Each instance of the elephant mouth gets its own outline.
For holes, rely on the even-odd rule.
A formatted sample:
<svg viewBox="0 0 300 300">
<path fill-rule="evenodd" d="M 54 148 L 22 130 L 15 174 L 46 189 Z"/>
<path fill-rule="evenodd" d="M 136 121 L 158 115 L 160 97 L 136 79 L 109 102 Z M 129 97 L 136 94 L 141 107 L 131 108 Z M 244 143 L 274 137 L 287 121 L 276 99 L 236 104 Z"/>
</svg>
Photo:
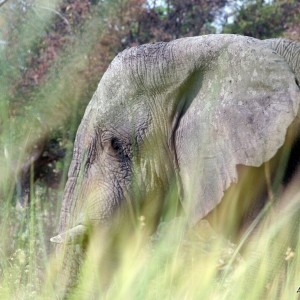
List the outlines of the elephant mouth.
<svg viewBox="0 0 300 300">
<path fill-rule="evenodd" d="M 83 240 L 86 235 L 88 230 L 87 227 L 81 224 L 80 224 L 62 233 L 55 236 L 50 239 L 51 242 L 57 244 L 75 244 L 79 243 Z"/>
</svg>

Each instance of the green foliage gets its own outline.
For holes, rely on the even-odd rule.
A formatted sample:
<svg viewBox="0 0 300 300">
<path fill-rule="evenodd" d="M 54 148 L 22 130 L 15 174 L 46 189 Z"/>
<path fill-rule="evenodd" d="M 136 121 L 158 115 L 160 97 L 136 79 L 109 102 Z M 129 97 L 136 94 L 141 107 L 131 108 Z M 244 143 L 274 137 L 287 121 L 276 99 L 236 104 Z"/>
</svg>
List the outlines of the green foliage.
<svg viewBox="0 0 300 300">
<path fill-rule="evenodd" d="M 173 39 L 188 36 L 193 36 L 210 33 L 214 33 L 216 30 L 212 24 L 216 17 L 220 16 L 222 10 L 228 1 L 224 0 L 205 1 L 193 0 L 183 1 L 174 0 L 170 1 L 164 1 L 154 6 L 142 10 L 137 18 L 133 29 L 130 34 L 129 38 L 130 43 L 140 44 L 143 43 L 159 41 L 169 41 Z"/>
<path fill-rule="evenodd" d="M 97 3 L 91 13 L 88 7 L 88 1 L 72 1 L 51 2 L 42 1 L 28 1 L 25 7 L 17 1 L 12 1 L 1 8 L 1 20 L 3 24 L 1 37 L 7 41 L 7 45 L 0 54 L 0 85 L 1 127 L 0 144 L 1 148 L 6 155 L 0 158 L 0 164 L 5 171 L 0 179 L 0 195 L 7 195 L 9 190 L 12 195 L 16 179 L 21 171 L 34 155 L 35 149 L 47 147 L 47 143 L 55 137 L 63 135 L 60 145 L 62 149 L 73 142 L 75 133 L 85 108 L 104 70 L 115 53 L 109 49 L 101 54 L 106 57 L 103 65 L 98 66 L 102 61 L 98 58 L 90 72 L 91 59 L 97 55 L 94 50 L 108 33 L 113 18 L 120 13 L 120 4 L 125 5 L 124 1 L 117 0 Z M 60 8 L 68 13 L 68 19 L 58 12 Z M 113 51 L 117 51 L 118 43 L 114 41 L 110 43 L 114 47 Z M 72 149 L 68 146 L 69 154 Z M 75 13 L 77 9 L 81 13 Z"/>
<path fill-rule="evenodd" d="M 297 0 L 287 1 L 274 1 L 270 2 L 258 0 L 243 1 L 243 5 L 235 12 L 234 22 L 231 24 L 226 24 L 223 29 L 224 33 L 240 34 L 254 37 L 262 39 L 267 38 L 277 37 L 283 34 L 287 27 L 288 23 L 294 22 L 298 19 L 300 14 L 299 9 L 299 3 Z"/>
<path fill-rule="evenodd" d="M 48 232 L 54 230 L 55 219 L 57 192 L 53 191 L 46 193 L 44 186 L 36 185 L 32 194 L 36 196 L 31 198 L 31 203 L 30 207 L 26 208 L 17 207 L 16 209 L 12 209 L 9 203 L 2 204 L 0 212 L 1 224 L 1 228 L 0 232 L 3 237 L 0 243 L 0 299 L 33 299 L 38 296 L 39 289 L 42 283 L 42 275 L 45 271 L 48 260 L 49 250 L 49 245 L 47 240 Z"/>
</svg>

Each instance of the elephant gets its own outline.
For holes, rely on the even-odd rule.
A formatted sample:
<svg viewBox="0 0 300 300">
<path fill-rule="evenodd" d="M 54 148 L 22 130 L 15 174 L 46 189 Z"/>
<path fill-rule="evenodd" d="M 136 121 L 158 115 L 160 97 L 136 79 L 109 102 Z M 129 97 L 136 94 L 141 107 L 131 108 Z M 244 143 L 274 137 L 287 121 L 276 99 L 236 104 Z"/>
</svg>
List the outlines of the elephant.
<svg viewBox="0 0 300 300">
<path fill-rule="evenodd" d="M 152 233 L 160 219 L 160 211 L 165 204 L 166 196 L 172 190 L 182 206 L 190 226 L 194 226 L 220 206 L 225 193 L 240 180 L 239 168 L 258 168 L 275 157 L 285 143 L 288 135 L 293 136 L 293 141 L 297 139 L 300 95 L 300 43 L 284 39 L 260 40 L 245 36 L 226 34 L 212 34 L 203 36 L 183 38 L 172 41 L 147 44 L 127 49 L 116 56 L 103 76 L 86 110 L 76 135 L 73 156 L 64 193 L 57 235 L 50 240 L 59 245 L 79 244 L 89 228 L 100 228 L 120 227 L 141 215 L 153 220 Z M 71 254 L 67 259 L 72 260 L 76 254 Z M 117 220 L 115 225 L 112 220 Z"/>
</svg>

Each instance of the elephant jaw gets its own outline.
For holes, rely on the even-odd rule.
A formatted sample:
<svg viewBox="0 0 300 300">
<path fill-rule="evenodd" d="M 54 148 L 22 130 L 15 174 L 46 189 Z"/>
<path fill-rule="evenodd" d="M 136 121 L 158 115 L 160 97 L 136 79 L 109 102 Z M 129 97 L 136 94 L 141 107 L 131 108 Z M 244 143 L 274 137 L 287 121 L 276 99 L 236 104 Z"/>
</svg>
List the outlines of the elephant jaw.
<svg viewBox="0 0 300 300">
<path fill-rule="evenodd" d="M 63 243 L 68 244 L 73 244 L 80 243 L 83 239 L 87 232 L 87 227 L 83 225 L 78 225 L 58 235 L 51 238 L 50 240 L 52 243 L 61 244 Z"/>
</svg>

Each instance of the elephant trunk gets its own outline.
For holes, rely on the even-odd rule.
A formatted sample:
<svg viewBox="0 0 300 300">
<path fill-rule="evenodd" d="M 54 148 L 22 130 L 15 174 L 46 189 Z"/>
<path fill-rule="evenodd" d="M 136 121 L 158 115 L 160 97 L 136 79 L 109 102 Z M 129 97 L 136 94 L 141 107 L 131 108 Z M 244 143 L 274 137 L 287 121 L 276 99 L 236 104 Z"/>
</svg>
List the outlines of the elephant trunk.
<svg viewBox="0 0 300 300">
<path fill-rule="evenodd" d="M 85 226 L 80 224 L 72 228 L 69 227 L 75 225 L 71 223 L 71 205 L 74 201 L 75 189 L 77 180 L 76 177 L 69 177 L 65 189 L 62 204 L 60 219 L 57 230 L 58 234 L 50 239 L 50 240 L 55 246 L 58 269 L 57 279 L 55 286 L 56 291 L 60 299 L 64 299 L 68 297 L 77 283 L 78 279 L 78 274 L 83 256 L 80 245 L 78 245 L 82 242 L 87 231 Z"/>
<path fill-rule="evenodd" d="M 295 41 L 291 41 L 286 39 L 271 39 L 267 41 L 269 41 L 272 49 L 276 51 L 275 52 L 284 57 L 295 74 L 298 82 L 298 86 L 300 86 L 300 43 Z"/>
<path fill-rule="evenodd" d="M 68 297 L 76 287 L 78 283 L 79 277 L 79 273 L 82 262 L 84 258 L 84 253 L 81 243 L 85 237 L 86 231 L 86 227 L 82 225 L 79 225 L 70 229 L 63 233 L 51 238 L 51 242 L 56 244 L 57 260 L 59 267 L 57 276 L 57 280 L 55 284 L 55 289 L 60 298 L 64 299 Z"/>
</svg>

